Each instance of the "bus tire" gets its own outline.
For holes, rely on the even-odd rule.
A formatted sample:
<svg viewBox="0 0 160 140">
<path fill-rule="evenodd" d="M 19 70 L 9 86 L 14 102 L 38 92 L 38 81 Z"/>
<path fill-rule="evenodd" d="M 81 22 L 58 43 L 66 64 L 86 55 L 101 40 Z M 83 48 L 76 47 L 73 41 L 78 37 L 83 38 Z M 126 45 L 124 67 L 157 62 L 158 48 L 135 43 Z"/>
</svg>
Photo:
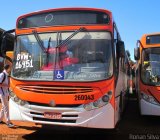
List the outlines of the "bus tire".
<svg viewBox="0 0 160 140">
<path fill-rule="evenodd" d="M 121 91 L 120 96 L 119 109 L 119 117 L 120 115 L 119 119 L 121 119 L 123 116 L 123 95 Z"/>
</svg>

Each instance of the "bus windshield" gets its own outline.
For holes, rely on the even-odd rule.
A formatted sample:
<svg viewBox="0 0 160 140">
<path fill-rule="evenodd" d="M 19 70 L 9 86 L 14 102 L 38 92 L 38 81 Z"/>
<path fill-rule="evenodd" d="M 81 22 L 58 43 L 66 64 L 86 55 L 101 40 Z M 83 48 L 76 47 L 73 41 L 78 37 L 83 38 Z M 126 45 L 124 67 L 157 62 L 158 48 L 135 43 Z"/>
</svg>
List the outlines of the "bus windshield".
<svg viewBox="0 0 160 140">
<path fill-rule="evenodd" d="M 145 49 L 143 52 L 142 57 L 142 66 L 141 73 L 142 77 L 141 77 L 144 83 L 150 85 L 160 85 L 160 48 L 147 48 L 149 49 Z"/>
<path fill-rule="evenodd" d="M 108 32 L 80 32 L 74 36 L 61 46 L 56 47 L 57 45 L 66 40 L 69 36 L 73 34 L 73 32 L 62 32 L 58 33 L 52 32 L 54 33 L 40 33 L 38 34 L 41 40 L 46 51 L 43 50 L 39 45 L 40 45 L 37 40 L 33 34 L 17 36 L 16 43 L 14 54 L 12 76 L 15 78 L 21 80 L 30 80 L 51 81 L 55 81 L 59 80 L 68 81 L 92 81 L 101 80 L 109 78 L 113 75 L 113 67 L 111 39 L 111 34 Z M 59 77 L 57 76 L 57 72 L 61 76 Z"/>
</svg>

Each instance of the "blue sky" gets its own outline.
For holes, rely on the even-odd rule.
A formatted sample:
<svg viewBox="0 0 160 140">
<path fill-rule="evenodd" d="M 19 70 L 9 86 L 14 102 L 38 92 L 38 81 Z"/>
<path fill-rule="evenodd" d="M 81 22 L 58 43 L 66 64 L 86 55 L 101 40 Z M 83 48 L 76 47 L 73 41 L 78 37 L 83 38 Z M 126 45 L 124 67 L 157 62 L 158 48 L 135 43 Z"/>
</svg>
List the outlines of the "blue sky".
<svg viewBox="0 0 160 140">
<path fill-rule="evenodd" d="M 2 0 L 0 6 L 0 28 L 7 30 L 15 28 L 15 25 L 17 17 L 23 14 L 24 14 L 35 11 L 40 10 L 51 8 L 68 7 L 91 7 L 108 9 L 108 10 L 112 11 L 115 20 L 123 41 L 125 42 L 126 49 L 130 50 L 132 60 L 133 58 L 133 51 L 137 40 L 140 39 L 143 34 L 148 33 L 159 32 L 160 30 L 160 7 L 160 0 L 16 0 L 12 1 Z"/>
</svg>

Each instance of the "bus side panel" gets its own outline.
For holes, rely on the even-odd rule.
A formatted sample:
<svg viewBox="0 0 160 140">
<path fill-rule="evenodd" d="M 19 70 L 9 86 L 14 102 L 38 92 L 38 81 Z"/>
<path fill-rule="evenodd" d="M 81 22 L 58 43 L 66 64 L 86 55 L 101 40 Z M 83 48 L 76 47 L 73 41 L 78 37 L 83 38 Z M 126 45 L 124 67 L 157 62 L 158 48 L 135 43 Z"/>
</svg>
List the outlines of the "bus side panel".
<svg viewBox="0 0 160 140">
<path fill-rule="evenodd" d="M 127 89 L 126 82 L 127 81 L 126 78 L 127 78 L 126 73 L 122 70 L 122 66 L 120 64 L 119 69 L 119 73 L 117 83 L 115 86 L 116 86 L 115 89 L 115 126 L 116 124 L 120 119 L 120 116 L 123 110 L 125 104 L 124 101 L 126 100 L 124 100 Z M 121 59 L 120 60 L 121 62 Z"/>
<path fill-rule="evenodd" d="M 135 90 L 138 101 L 139 111 L 141 115 L 141 106 L 140 99 L 141 101 L 140 92 L 141 94 L 140 87 L 140 69 L 137 61 L 137 65 L 138 65 L 136 69 L 135 82 Z"/>
</svg>

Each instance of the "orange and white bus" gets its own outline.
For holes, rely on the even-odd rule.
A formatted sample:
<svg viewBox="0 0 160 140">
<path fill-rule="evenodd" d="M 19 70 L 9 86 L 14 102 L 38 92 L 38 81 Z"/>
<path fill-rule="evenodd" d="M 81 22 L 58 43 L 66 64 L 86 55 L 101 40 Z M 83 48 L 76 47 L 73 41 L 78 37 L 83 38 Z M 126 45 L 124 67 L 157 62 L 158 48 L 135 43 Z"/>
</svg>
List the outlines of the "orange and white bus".
<svg viewBox="0 0 160 140">
<path fill-rule="evenodd" d="M 120 119 L 124 104 L 127 87 L 127 72 L 125 63 L 127 62 L 124 45 L 110 11 L 102 9 L 90 8 L 59 8 L 57 9 L 52 9 L 35 12 L 21 16 L 17 20 L 15 32 L 15 43 L 13 59 L 13 67 L 11 75 L 11 88 L 10 111 L 11 119 L 16 120 L 24 120 L 44 124 L 97 128 L 115 128 L 115 126 Z"/>
<path fill-rule="evenodd" d="M 141 40 L 138 41 L 138 46 L 139 47 L 135 48 L 135 60 L 137 60 L 136 79 L 136 91 L 138 94 L 139 103 L 140 111 L 141 115 L 155 115 L 160 116 L 160 33 L 155 33 L 153 34 L 146 34 L 142 36 Z"/>
</svg>

